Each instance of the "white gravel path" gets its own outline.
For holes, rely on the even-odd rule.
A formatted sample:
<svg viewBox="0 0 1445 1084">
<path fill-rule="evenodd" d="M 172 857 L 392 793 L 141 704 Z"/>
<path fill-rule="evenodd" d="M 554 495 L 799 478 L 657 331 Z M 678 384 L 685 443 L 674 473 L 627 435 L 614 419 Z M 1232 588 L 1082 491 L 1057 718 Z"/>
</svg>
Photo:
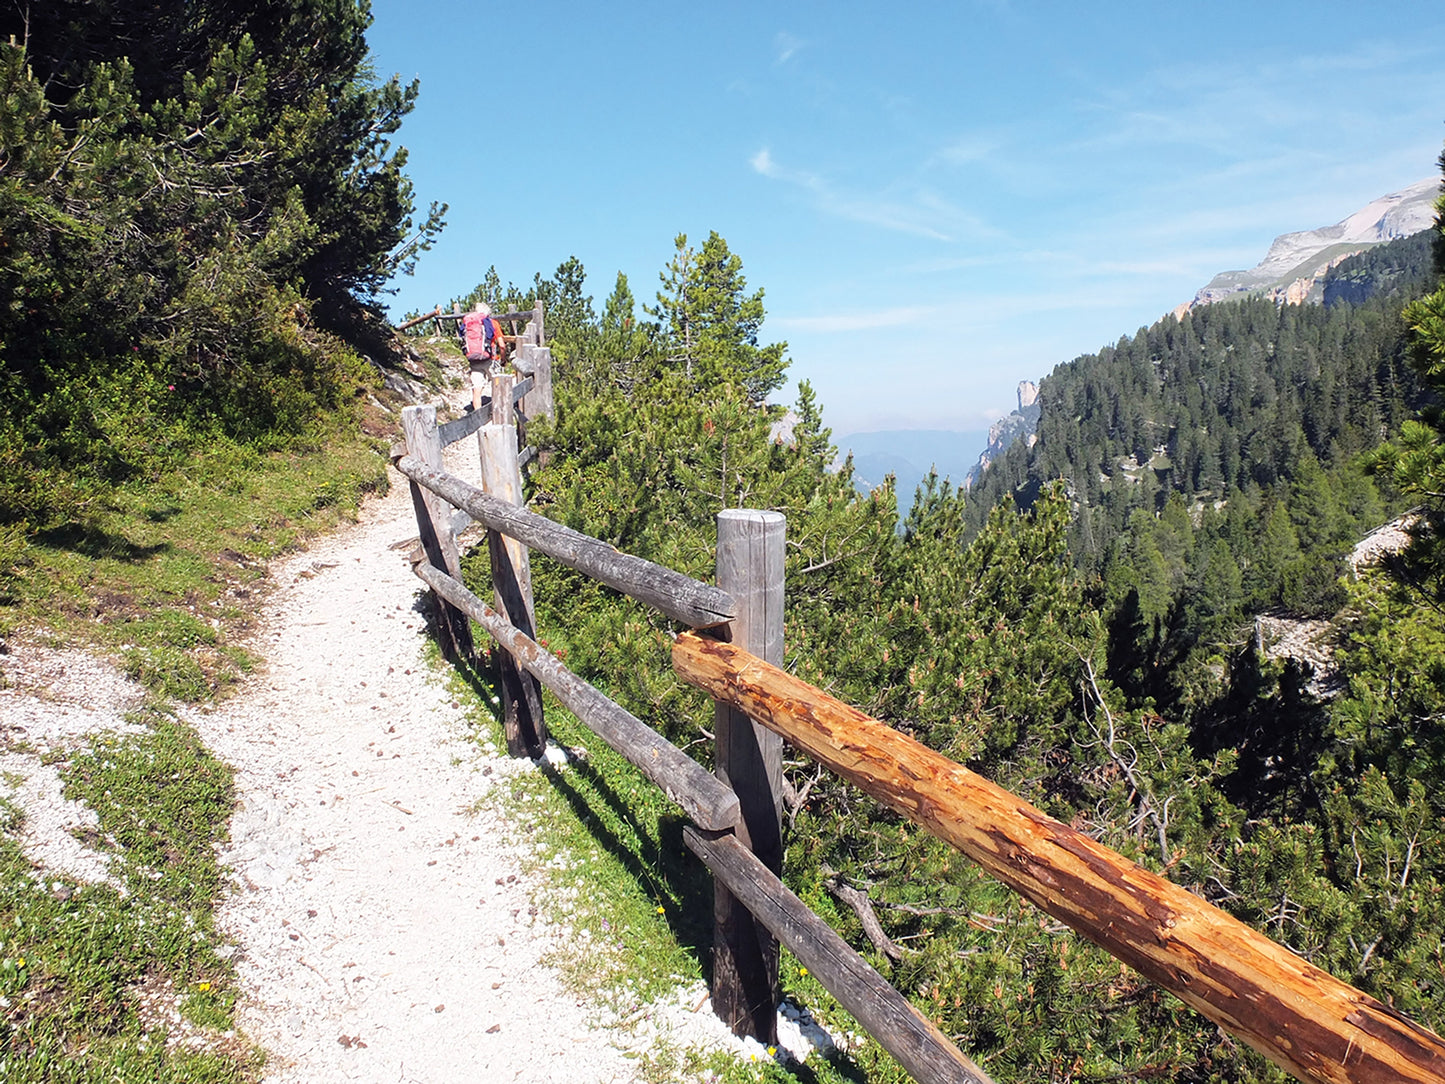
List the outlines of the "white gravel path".
<svg viewBox="0 0 1445 1084">
<path fill-rule="evenodd" d="M 493 788 L 532 766 L 471 740 L 471 723 L 427 658 L 419 585 L 406 560 L 417 530 L 406 480 L 393 472 L 390 493 L 365 502 L 358 523 L 326 536 L 269 569 L 272 583 L 247 646 L 261 661 L 257 671 L 222 703 L 182 712 L 211 750 L 235 769 L 238 803 L 221 859 L 233 872 L 233 889 L 221 905 L 219 927 L 233 943 L 239 988 L 236 1028 L 266 1051 L 265 1084 L 543 1082 L 601 1084 L 640 1080 L 637 1052 L 656 1043 L 732 1050 L 746 1061 L 767 1057 L 756 1043 L 735 1040 L 711 1012 L 699 983 L 679 990 L 621 1028 L 613 1027 L 541 961 L 568 933 L 538 917 L 530 899 L 539 887 L 521 865 L 527 843 L 507 821 L 474 811 Z M 0 687 L 0 794 L 25 809 L 23 842 L 36 865 L 85 881 L 111 880 L 108 856 L 76 838 L 96 835 L 94 812 L 62 798 L 56 770 L 41 754 L 82 748 L 94 733 L 127 729 L 123 714 L 144 697 L 111 663 L 80 649 L 54 649 L 17 637 L 8 644 Z M 831 1041 L 789 1005 L 779 1017 L 785 1047 L 798 1058 Z M 478 472 L 475 442 L 464 441 L 448 451 L 448 470 L 473 480 Z M 186 1031 L 172 1005 L 164 1016 Z"/>
<path fill-rule="evenodd" d="M 358 525 L 323 539 L 272 571 L 278 589 L 267 599 L 252 649 L 265 657 L 264 671 L 241 694 L 191 719 L 212 751 L 236 767 L 240 800 L 223 860 L 235 870 L 238 887 L 222 908 L 221 926 L 236 939 L 238 979 L 245 993 L 237 1025 L 269 1051 L 267 1082 L 599 1082 L 635 1080 L 636 1067 L 540 960 L 561 933 L 536 920 L 508 826 L 470 812 L 494 785 L 524 766 L 468 741 L 466 716 L 424 660 L 425 623 L 416 609 L 419 585 L 405 558 L 416 525 L 405 480 L 393 474 L 391 493 L 366 504 Z"/>
</svg>

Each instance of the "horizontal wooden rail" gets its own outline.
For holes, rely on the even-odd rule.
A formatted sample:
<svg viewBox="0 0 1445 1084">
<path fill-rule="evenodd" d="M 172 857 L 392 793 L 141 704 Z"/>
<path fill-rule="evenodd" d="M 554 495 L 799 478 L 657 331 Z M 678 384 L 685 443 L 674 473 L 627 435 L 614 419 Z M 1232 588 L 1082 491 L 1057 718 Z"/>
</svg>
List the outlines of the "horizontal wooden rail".
<svg viewBox="0 0 1445 1084">
<path fill-rule="evenodd" d="M 729 702 L 894 810 L 955 846 L 1001 881 L 1301 1079 L 1330 1083 L 1445 1082 L 1445 1044 L 1438 1036 L 1308 962 L 1195 895 L 1132 862 L 940 754 L 808 684 L 728 644 L 685 633 L 674 642 L 673 663 L 680 676 L 722 701 Z"/>
<path fill-rule="evenodd" d="M 491 415 L 490 407 L 491 396 L 482 396 L 479 407 L 468 412 L 439 426 L 441 444 L 445 447 L 475 433 L 485 424 L 490 421 Z M 514 385 L 512 396 L 514 403 L 519 402 L 533 389 L 534 381 L 532 377 L 527 377 Z"/>
<path fill-rule="evenodd" d="M 423 561 L 414 565 L 414 572 L 440 596 L 483 626 L 520 665 L 554 693 L 563 704 L 605 742 L 634 765 L 700 826 L 717 831 L 733 828 L 739 820 L 739 799 L 727 786 L 645 724 L 574 673 L 452 577 Z"/>
<path fill-rule="evenodd" d="M 438 426 L 441 443 L 444 448 L 472 434 L 490 421 L 491 396 L 483 396 L 478 407 L 467 412 Z"/>
<path fill-rule="evenodd" d="M 485 527 L 507 535 L 600 582 L 657 609 L 661 613 L 691 628 L 710 628 L 730 621 L 735 613 L 735 601 L 725 591 L 649 561 L 619 551 L 608 544 L 529 511 L 491 497 L 458 477 L 427 466 L 411 456 L 403 456 L 394 464 L 402 474 L 466 512 Z"/>
<path fill-rule="evenodd" d="M 495 320 L 506 320 L 514 322 L 532 320 L 536 317 L 536 309 L 527 309 L 525 310 L 515 310 L 500 314 L 493 314 Z"/>
<path fill-rule="evenodd" d="M 402 331 L 430 319 L 440 318 L 443 314 L 439 306 L 434 311 L 422 314 L 395 326 L 397 331 Z"/>
<path fill-rule="evenodd" d="M 958 1051 L 952 1043 L 834 931 L 816 915 L 733 835 L 707 835 L 689 826 L 682 831 L 685 844 L 704 861 L 719 882 L 809 970 L 895 1059 L 916 1079 L 941 1084 L 992 1084 L 982 1070 Z"/>
</svg>

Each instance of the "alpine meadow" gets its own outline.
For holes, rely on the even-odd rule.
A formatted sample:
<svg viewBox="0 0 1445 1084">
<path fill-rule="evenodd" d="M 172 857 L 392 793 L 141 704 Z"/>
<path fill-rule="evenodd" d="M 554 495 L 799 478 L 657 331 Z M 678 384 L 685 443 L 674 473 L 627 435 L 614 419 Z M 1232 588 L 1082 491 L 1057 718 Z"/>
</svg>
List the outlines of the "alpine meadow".
<svg viewBox="0 0 1445 1084">
<path fill-rule="evenodd" d="M 787 517 L 785 668 L 1181 886 L 1431 1030 L 1445 1030 L 1445 201 L 1433 229 L 1339 261 L 1316 305 L 1250 297 L 1199 305 L 1057 367 L 1039 383 L 1039 422 L 964 489 L 933 476 L 899 502 L 892 481 L 860 493 L 808 380 L 785 407 L 789 348 L 768 333 L 765 293 L 724 238 L 659 228 L 660 273 L 644 292 L 620 272 L 597 287 L 577 257 L 517 285 L 493 268 L 444 304 L 545 311 L 557 415 L 528 425 L 527 507 L 624 551 L 712 583 L 719 511 L 770 509 Z M 65 769 L 71 794 L 101 809 L 106 831 L 167 875 L 36 902 L 11 805 L 0 822 L 0 1057 L 17 1080 L 262 1080 L 256 1056 L 136 1048 L 139 1024 L 124 992 L 147 975 L 225 985 L 212 912 L 227 879 L 212 853 L 231 813 L 230 773 L 176 717 L 176 703 L 208 703 L 249 678 L 244 607 L 198 621 L 224 563 L 264 583 L 264 562 L 345 519 L 385 480 L 404 378 L 465 362 L 429 321 L 397 332 L 382 307 L 387 289 L 441 234 L 446 206 L 418 210 L 397 135 L 420 90 L 371 70 L 367 0 L 51 0 L 0 12 L 0 635 L 33 631 L 110 652 L 152 692 L 135 743 L 78 751 Z M 1285 1072 L 850 784 L 785 752 L 783 880 L 997 1082 L 1277 1082 Z M 537 553 L 531 564 L 539 633 L 571 669 L 710 768 L 712 702 L 673 673 L 674 622 Z M 626 870 L 676 910 L 676 950 L 707 971 L 711 891 L 670 809 L 580 776 L 567 798 L 581 826 L 629 853 Z M 768 1063 L 756 1080 L 896 1082 L 909 1078 L 876 1043 L 862 1042 L 821 1066 Z M 789 968 L 783 991 L 840 1034 L 854 1026 L 812 977 Z M 224 1025 L 236 997 L 199 998 L 189 1012 Z M 476 593 L 489 595 L 484 544 L 462 566 Z M 1400 544 L 1366 550 L 1361 541 L 1392 523 Z M 87 927 L 81 905 L 110 917 Z"/>
</svg>

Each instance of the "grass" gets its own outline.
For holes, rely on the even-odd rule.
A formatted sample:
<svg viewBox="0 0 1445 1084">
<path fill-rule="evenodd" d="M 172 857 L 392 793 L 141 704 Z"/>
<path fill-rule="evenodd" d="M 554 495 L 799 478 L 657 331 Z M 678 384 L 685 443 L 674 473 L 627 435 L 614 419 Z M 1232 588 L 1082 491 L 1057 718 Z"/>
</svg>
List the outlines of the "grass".
<svg viewBox="0 0 1445 1084">
<path fill-rule="evenodd" d="M 712 931 L 712 894 L 708 872 L 681 841 L 685 816 L 633 766 L 608 747 L 548 694 L 545 707 L 550 738 L 567 749 L 587 751 L 561 771 L 548 766 L 518 777 L 487 800 L 528 841 L 530 870 L 546 884 L 538 901 L 546 917 L 572 930 L 571 942 L 549 959 L 572 988 L 597 1005 L 621 1032 L 653 1011 L 661 999 L 685 986 L 707 983 Z M 648 1082 L 700 1081 L 747 1084 L 765 1081 L 792 1084 L 879 1084 L 910 1079 L 874 1040 L 864 1038 L 848 1053 L 812 1054 L 802 1066 L 767 1059 L 748 1061 L 726 1051 L 692 1049 L 663 1042 L 638 1052 L 640 1073 Z M 858 1035 L 862 1029 L 786 950 L 780 968 L 785 999 L 812 1012 L 837 1037 Z M 458 674 L 454 692 L 473 699 L 482 722 L 477 738 L 491 747 L 505 747 L 488 673 Z M 551 650 L 569 653 L 564 634 L 548 631 Z M 488 643 L 486 634 L 474 628 L 477 644 Z"/>
<path fill-rule="evenodd" d="M 186 466 L 111 492 L 72 519 L 24 540 L 8 578 L 9 598 L 0 613 L 0 636 L 20 628 L 46 627 L 61 642 L 92 643 L 121 656 L 127 674 L 163 698 L 195 703 L 218 695 L 248 672 L 254 662 L 245 651 L 227 642 L 249 628 L 254 597 L 264 576 L 265 562 L 310 537 L 355 516 L 362 495 L 386 486 L 384 450 L 379 442 L 351 435 L 314 451 L 261 454 L 233 445 L 215 447 L 192 458 Z"/>
<path fill-rule="evenodd" d="M 253 658 L 237 643 L 250 627 L 269 559 L 355 515 L 361 496 L 386 484 L 383 442 L 339 432 L 326 447 L 263 454 L 238 446 L 211 446 L 180 467 L 111 491 L 75 511 L 71 519 L 28 537 L 8 530 L 0 538 L 0 638 L 24 629 L 55 646 L 88 645 L 119 657 L 124 671 L 152 692 L 153 700 L 132 718 L 134 733 L 96 735 L 82 751 L 30 750 L 59 768 L 67 795 L 98 813 L 100 846 L 112 853 L 117 884 L 88 884 L 38 871 L 18 846 L 21 813 L 11 805 L 0 808 L 0 1082 L 238 1084 L 259 1078 L 260 1054 L 230 1033 L 236 980 L 214 923 L 215 906 L 225 885 L 214 846 L 224 840 L 232 807 L 231 770 L 212 757 L 168 705 L 216 699 L 253 667 Z"/>
<path fill-rule="evenodd" d="M 221 953 L 212 910 L 223 881 L 214 846 L 224 839 L 232 805 L 230 770 L 209 754 L 190 730 L 154 704 L 130 719 L 140 730 L 123 736 L 102 734 L 61 769 L 67 797 L 85 802 L 98 813 L 101 844 L 113 854 L 118 884 L 87 884 L 35 870 L 15 841 L 21 814 L 7 804 L 0 842 L 0 1077 L 7 1082 L 186 1082 L 228 1084 L 254 1079 L 258 1056 L 225 1032 L 236 995 L 232 970 Z M 198 1036 L 194 1048 L 180 1040 Z"/>
</svg>

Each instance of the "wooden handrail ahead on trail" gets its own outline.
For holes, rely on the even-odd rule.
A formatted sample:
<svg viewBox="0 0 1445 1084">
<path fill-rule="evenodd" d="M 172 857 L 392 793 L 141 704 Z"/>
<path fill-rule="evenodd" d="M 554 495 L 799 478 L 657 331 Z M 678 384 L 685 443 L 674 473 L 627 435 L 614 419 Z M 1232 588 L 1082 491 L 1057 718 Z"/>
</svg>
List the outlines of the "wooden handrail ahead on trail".
<svg viewBox="0 0 1445 1084">
<path fill-rule="evenodd" d="M 641 771 L 700 826 L 715 831 L 731 829 L 739 820 L 738 796 L 695 761 L 569 669 L 554 656 L 524 634 L 455 579 L 425 561 L 414 564 L 415 574 L 447 601 L 482 625 L 522 667 L 548 688 L 589 728 Z"/>
<path fill-rule="evenodd" d="M 422 314 L 395 326 L 397 331 L 402 331 L 430 319 L 440 318 L 444 314 L 439 306 L 431 312 Z"/>
<path fill-rule="evenodd" d="M 682 838 L 727 889 L 811 972 L 891 1055 L 916 1079 L 941 1084 L 992 1084 L 991 1079 L 961 1052 L 930 1022 L 784 884 L 732 834 L 711 836 L 685 825 Z"/>
<path fill-rule="evenodd" d="M 445 447 L 475 433 L 491 419 L 491 396 L 482 396 L 479 408 L 470 411 L 439 426 L 441 444 Z M 512 398 L 514 403 L 519 402 L 533 389 L 534 381 L 532 377 L 527 377 L 513 386 Z"/>
<path fill-rule="evenodd" d="M 1311 964 L 1216 907 L 1054 819 L 1000 787 L 847 704 L 733 646 L 685 633 L 674 642 L 673 661 L 677 674 L 719 700 L 729 702 L 888 806 L 956 847 L 1004 883 L 1299 1078 L 1323 1083 L 1445 1082 L 1445 1043 L 1435 1034 Z"/>
<path fill-rule="evenodd" d="M 462 510 L 489 529 L 501 532 L 598 581 L 648 605 L 690 628 L 709 628 L 729 622 L 736 613 L 735 602 L 727 592 L 650 561 L 621 552 L 606 543 L 573 530 L 537 514 L 493 498 L 460 478 L 430 467 L 410 456 L 402 456 L 394 463 L 399 472 Z"/>
<path fill-rule="evenodd" d="M 536 310 L 531 308 L 524 310 L 515 310 L 500 314 L 493 314 L 493 318 L 497 320 L 505 320 L 513 322 L 531 320 L 535 318 L 536 314 Z"/>
</svg>

